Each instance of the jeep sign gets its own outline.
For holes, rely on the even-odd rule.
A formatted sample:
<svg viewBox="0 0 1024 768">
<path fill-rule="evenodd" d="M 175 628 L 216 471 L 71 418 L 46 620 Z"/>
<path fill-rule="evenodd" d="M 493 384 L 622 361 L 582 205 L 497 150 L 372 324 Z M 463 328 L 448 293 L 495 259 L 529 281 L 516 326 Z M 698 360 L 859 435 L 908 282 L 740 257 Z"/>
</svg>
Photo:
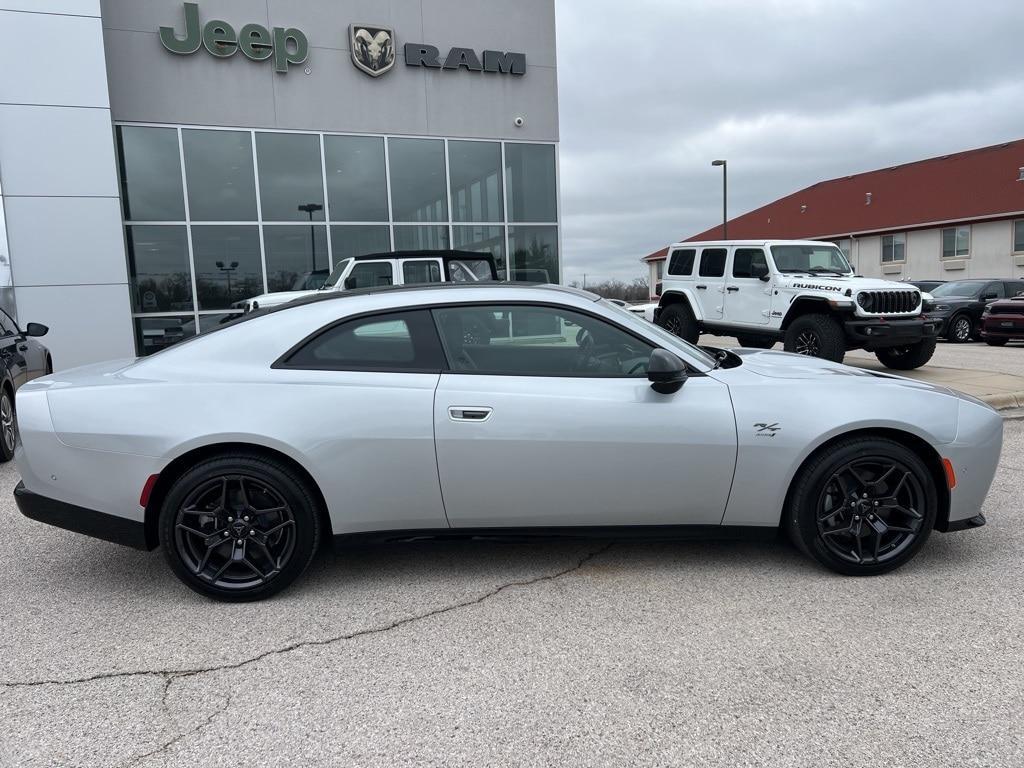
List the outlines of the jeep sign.
<svg viewBox="0 0 1024 768">
<path fill-rule="evenodd" d="M 307 59 L 309 45 L 305 34 L 298 29 L 277 27 L 271 31 L 259 24 L 244 24 L 237 34 L 230 23 L 220 20 L 210 20 L 201 28 L 198 3 L 184 2 L 184 37 L 178 37 L 173 27 L 163 26 L 159 28 L 160 41 L 167 50 L 176 54 L 186 55 L 196 53 L 202 45 L 212 55 L 219 58 L 228 58 L 240 49 L 247 58 L 257 62 L 273 57 L 275 72 L 286 73 L 290 64 L 300 64 Z"/>
</svg>

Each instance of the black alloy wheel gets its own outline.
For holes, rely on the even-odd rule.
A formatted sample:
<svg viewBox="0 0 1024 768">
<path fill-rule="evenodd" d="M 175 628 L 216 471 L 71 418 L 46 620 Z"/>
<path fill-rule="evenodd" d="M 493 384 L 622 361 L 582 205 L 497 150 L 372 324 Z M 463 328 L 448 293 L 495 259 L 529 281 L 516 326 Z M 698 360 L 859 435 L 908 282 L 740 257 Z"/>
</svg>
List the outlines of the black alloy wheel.
<svg viewBox="0 0 1024 768">
<path fill-rule="evenodd" d="M 947 336 L 950 341 L 956 343 L 965 343 L 970 340 L 972 332 L 972 323 L 970 317 L 965 314 L 960 314 L 953 318 L 948 329 Z"/>
<path fill-rule="evenodd" d="M 14 401 L 9 391 L 5 385 L 0 393 L 0 461 L 5 462 L 9 461 L 13 458 L 17 441 L 17 430 L 14 411 Z"/>
<path fill-rule="evenodd" d="M 286 587 L 306 569 L 319 542 L 319 516 L 314 496 L 290 468 L 269 459 L 232 455 L 203 462 L 177 480 L 168 493 L 162 508 L 160 532 L 167 559 L 177 576 L 195 591 L 221 600 L 238 601 L 264 598 Z"/>
<path fill-rule="evenodd" d="M 887 572 L 907 562 L 923 545 L 934 526 L 938 503 L 935 481 L 922 459 L 905 446 L 886 438 L 862 437 L 840 441 L 811 461 L 797 480 L 786 515 L 791 538 L 807 554 L 833 570 L 848 575 L 869 575 Z"/>
<path fill-rule="evenodd" d="M 680 303 L 676 303 L 663 308 L 659 314 L 657 324 L 674 335 L 692 344 L 696 344 L 700 335 L 700 329 L 689 307 Z"/>
<path fill-rule="evenodd" d="M 821 352 L 821 341 L 817 333 L 812 330 L 805 330 L 797 335 L 795 340 L 794 351 L 799 354 L 815 357 L 819 357 Z"/>
</svg>

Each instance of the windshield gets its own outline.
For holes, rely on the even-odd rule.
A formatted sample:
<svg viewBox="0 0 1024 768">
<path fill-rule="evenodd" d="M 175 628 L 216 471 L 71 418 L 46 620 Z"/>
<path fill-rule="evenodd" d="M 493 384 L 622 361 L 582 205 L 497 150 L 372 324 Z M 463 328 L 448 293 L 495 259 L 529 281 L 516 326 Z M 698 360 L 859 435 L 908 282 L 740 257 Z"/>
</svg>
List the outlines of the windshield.
<svg viewBox="0 0 1024 768">
<path fill-rule="evenodd" d="M 682 345 L 695 357 L 713 369 L 717 362 L 717 357 L 663 329 L 659 326 L 642 319 L 635 313 L 606 299 L 602 299 L 600 303 L 604 306 L 610 308 L 622 316 L 628 317 L 630 321 L 630 326 L 636 328 L 638 322 L 646 334 L 663 342 L 662 346 L 670 350 L 675 345 Z"/>
<path fill-rule="evenodd" d="M 784 273 L 834 274 L 847 275 L 853 271 L 843 254 L 836 246 L 829 244 L 819 245 L 778 245 L 770 247 L 778 271 Z"/>
<path fill-rule="evenodd" d="M 312 290 L 321 288 L 328 276 L 328 269 L 319 269 L 311 272 L 307 272 L 297 275 L 292 285 L 291 290 L 295 291 L 308 290 Z"/>
<path fill-rule="evenodd" d="M 933 297 L 948 297 L 952 296 L 963 297 L 975 297 L 980 293 L 985 283 L 961 281 L 955 281 L 942 284 L 929 291 Z"/>
<path fill-rule="evenodd" d="M 351 262 L 351 259 L 344 259 L 336 265 L 327 278 L 322 287 L 324 289 L 334 288 Z"/>
<path fill-rule="evenodd" d="M 469 282 L 492 281 L 491 263 L 486 259 L 467 259 L 451 260 L 448 265 L 451 282 Z"/>
</svg>

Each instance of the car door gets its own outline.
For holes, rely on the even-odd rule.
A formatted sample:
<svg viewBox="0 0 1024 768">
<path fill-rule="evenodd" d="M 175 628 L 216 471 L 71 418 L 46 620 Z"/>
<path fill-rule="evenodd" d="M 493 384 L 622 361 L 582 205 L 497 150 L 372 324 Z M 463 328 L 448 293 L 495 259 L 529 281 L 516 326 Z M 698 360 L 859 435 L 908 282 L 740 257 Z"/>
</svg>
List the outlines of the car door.
<svg viewBox="0 0 1024 768">
<path fill-rule="evenodd" d="M 710 320 L 722 319 L 724 310 L 725 278 L 725 271 L 728 249 L 724 247 L 710 247 L 702 249 L 699 259 L 694 293 L 701 306 L 703 319 Z"/>
<path fill-rule="evenodd" d="M 736 451 L 736 430 L 728 388 L 712 378 L 695 373 L 673 396 L 654 393 L 646 376 L 646 364 L 655 345 L 603 318 L 568 308 L 539 304 L 481 304 L 433 308 L 449 367 L 440 377 L 433 407 L 438 468 L 447 517 L 453 527 L 480 527 L 720 524 L 732 480 Z M 490 328 L 489 336 L 468 329 Z"/>
<path fill-rule="evenodd" d="M 772 300 L 772 288 L 770 280 L 762 280 L 761 276 L 770 277 L 766 256 L 763 247 L 736 247 L 734 251 L 728 271 L 729 275 L 726 284 L 724 319 L 731 324 L 750 325 L 763 325 L 769 322 Z"/>
<path fill-rule="evenodd" d="M 16 348 L 23 356 L 26 368 L 26 378 L 30 380 L 44 375 L 46 371 L 46 350 L 42 343 L 33 338 L 25 337 L 17 324 L 5 310 L 0 309 L 0 320 L 5 328 L 13 329 L 20 340 Z"/>
<path fill-rule="evenodd" d="M 26 354 L 29 350 L 28 344 L 25 338 L 18 333 L 17 327 L 5 312 L 0 315 L 0 356 L 10 375 L 16 389 L 30 379 L 30 369 Z"/>
</svg>

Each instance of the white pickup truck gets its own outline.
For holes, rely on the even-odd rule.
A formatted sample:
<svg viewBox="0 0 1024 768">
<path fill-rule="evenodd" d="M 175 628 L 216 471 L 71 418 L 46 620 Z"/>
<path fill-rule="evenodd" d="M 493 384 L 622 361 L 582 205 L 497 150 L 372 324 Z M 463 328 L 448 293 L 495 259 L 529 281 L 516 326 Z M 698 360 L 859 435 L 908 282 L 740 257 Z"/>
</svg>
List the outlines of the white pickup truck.
<svg viewBox="0 0 1024 768">
<path fill-rule="evenodd" d="M 840 250 L 831 243 L 815 241 L 748 240 L 744 241 L 690 242 L 675 243 L 669 250 L 655 322 L 689 342 L 695 342 L 702 331 L 736 337 L 742 347 L 768 348 L 781 339 L 786 351 L 842 362 L 846 351 L 859 348 L 873 351 L 880 362 L 892 369 L 909 370 L 928 363 L 936 347 L 937 322 L 923 315 L 922 293 L 914 286 L 877 279 L 858 277 Z"/>
</svg>

